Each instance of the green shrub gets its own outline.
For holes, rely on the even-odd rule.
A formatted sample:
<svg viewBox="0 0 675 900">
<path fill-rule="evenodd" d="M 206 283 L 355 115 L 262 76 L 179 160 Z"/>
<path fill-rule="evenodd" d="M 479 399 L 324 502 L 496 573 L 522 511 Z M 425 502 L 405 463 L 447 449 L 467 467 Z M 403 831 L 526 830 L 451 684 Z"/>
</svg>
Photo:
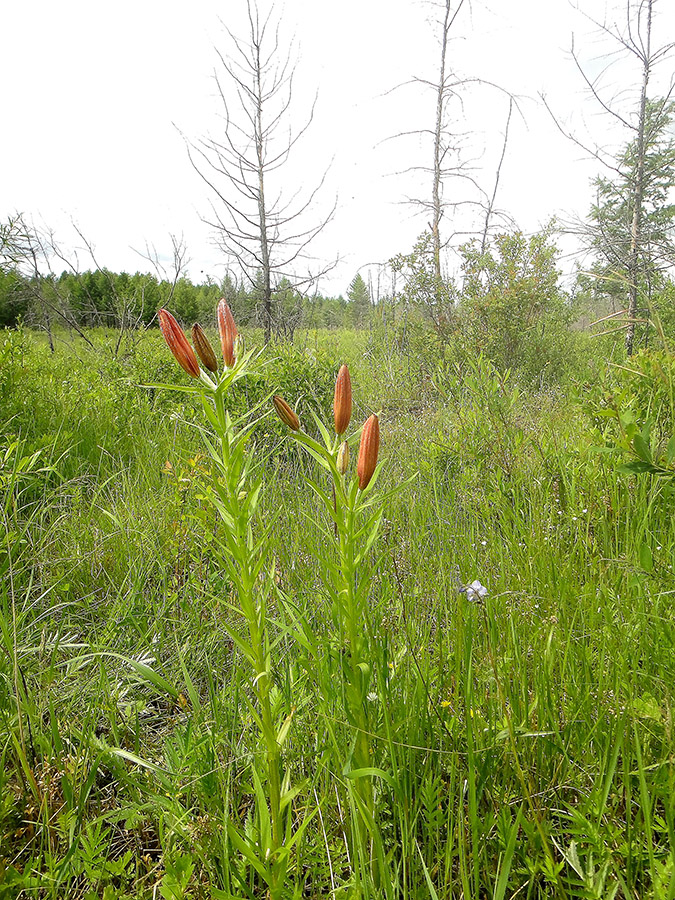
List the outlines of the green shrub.
<svg viewBox="0 0 675 900">
<path fill-rule="evenodd" d="M 582 337 L 569 329 L 574 315 L 572 303 L 560 284 L 556 263 L 558 250 L 551 242 L 551 229 L 527 238 L 520 232 L 499 234 L 495 238 L 492 247 L 480 248 L 476 241 L 462 247 L 464 283 L 459 309 L 459 321 L 467 352 L 472 355 L 484 354 L 501 370 L 509 369 L 521 373 L 522 380 L 542 386 L 558 381 L 569 373 L 570 365 L 579 354 L 577 349 Z"/>
</svg>

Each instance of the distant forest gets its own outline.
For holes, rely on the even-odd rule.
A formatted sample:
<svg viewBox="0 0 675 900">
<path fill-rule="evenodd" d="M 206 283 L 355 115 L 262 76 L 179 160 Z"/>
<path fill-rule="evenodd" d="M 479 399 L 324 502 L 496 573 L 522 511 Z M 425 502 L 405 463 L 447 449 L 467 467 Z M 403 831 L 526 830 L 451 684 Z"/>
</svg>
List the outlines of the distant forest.
<svg viewBox="0 0 675 900">
<path fill-rule="evenodd" d="M 168 306 L 184 324 L 212 321 L 218 298 L 225 296 L 241 326 L 259 325 L 261 293 L 255 285 L 237 285 L 229 276 L 219 283 L 212 280 L 197 285 L 188 277 L 180 277 L 174 281 L 162 280 L 151 274 L 138 272 L 134 274 L 112 272 L 106 269 L 78 273 L 64 272 L 59 276 L 27 277 L 15 269 L 0 271 L 0 327 L 12 327 L 23 321 L 41 320 L 46 307 L 51 311 L 55 325 L 131 327 L 151 324 L 159 307 Z M 345 296 L 330 297 L 317 293 L 306 295 L 293 288 L 289 281 L 282 280 L 275 292 L 275 306 L 280 330 L 290 336 L 296 327 L 363 327 L 368 325 L 372 306 L 369 291 L 361 276 L 356 275 Z"/>
</svg>

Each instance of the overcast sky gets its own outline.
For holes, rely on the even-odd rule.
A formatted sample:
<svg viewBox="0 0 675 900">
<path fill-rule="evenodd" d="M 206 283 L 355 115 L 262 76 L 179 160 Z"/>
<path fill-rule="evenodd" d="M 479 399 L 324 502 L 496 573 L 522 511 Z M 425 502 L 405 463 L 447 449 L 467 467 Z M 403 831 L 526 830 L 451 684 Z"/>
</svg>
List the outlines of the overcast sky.
<svg viewBox="0 0 675 900">
<path fill-rule="evenodd" d="M 230 44 L 224 25 L 246 37 L 245 0 L 174 2 L 170 0 L 121 0 L 111 5 L 82 0 L 34 0 L 30 3 L 0 3 L 3 139 L 0 143 L 0 218 L 19 211 L 54 230 L 63 247 L 73 251 L 82 245 L 69 224 L 72 219 L 95 247 L 98 263 L 115 270 L 148 269 L 141 253 L 149 243 L 164 257 L 170 250 L 169 234 L 185 235 L 190 257 L 189 276 L 222 278 L 227 264 L 202 221 L 214 199 L 189 162 L 184 140 L 195 142 L 222 129 L 213 73 L 219 62 L 214 47 L 227 54 Z M 324 188 L 310 210 L 318 222 L 338 198 L 335 215 L 312 250 L 322 260 L 341 256 L 341 262 L 320 287 L 327 293 L 344 292 L 356 271 L 409 250 L 429 218 L 417 216 L 405 197 L 430 197 L 430 178 L 408 170 L 431 162 L 428 136 L 393 137 L 433 126 L 435 97 L 414 79 L 437 79 L 439 49 L 435 5 L 414 0 L 342 0 L 338 3 L 288 0 L 277 4 L 283 41 L 293 39 L 298 59 L 291 124 L 300 124 L 318 93 L 313 125 L 296 148 L 286 175 L 290 191 L 314 185 L 329 166 Z M 609 45 L 599 39 L 588 19 L 565 0 L 474 0 L 459 13 L 448 55 L 449 64 L 463 77 L 494 82 L 501 90 L 475 84 L 463 92 L 463 107 L 454 106 L 449 128 L 462 135 L 472 175 L 491 194 L 509 106 L 504 90 L 517 95 L 497 202 L 527 233 L 538 229 L 555 215 L 567 218 L 587 213 L 592 197 L 590 181 L 600 168 L 560 134 L 538 97 L 544 91 L 560 119 L 587 142 L 616 147 L 627 139 L 589 99 L 569 53 L 574 33 L 576 50 L 593 78 L 603 70 Z M 638 78 L 635 67 L 618 60 L 604 77 L 605 94 L 631 110 Z M 675 2 L 657 0 L 654 28 L 655 45 L 675 40 Z M 598 20 L 625 24 L 624 4 L 582 0 L 583 11 Z M 657 96 L 673 75 L 673 59 L 654 74 L 652 92 Z M 448 220 L 446 234 L 473 228 L 469 215 Z M 459 182 L 448 179 L 444 197 L 462 196 Z M 81 269 L 93 265 L 80 250 Z"/>
</svg>

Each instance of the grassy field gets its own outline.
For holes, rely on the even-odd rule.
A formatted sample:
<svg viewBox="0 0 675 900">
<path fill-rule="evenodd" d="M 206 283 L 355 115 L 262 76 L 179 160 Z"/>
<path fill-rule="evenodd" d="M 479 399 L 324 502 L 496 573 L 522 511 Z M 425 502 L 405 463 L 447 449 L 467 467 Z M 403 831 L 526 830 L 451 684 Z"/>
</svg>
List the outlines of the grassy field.
<svg viewBox="0 0 675 900">
<path fill-rule="evenodd" d="M 64 339 L 52 355 L 38 335 L 6 331 L 0 344 L 0 898 L 338 898 L 675 898 L 675 609 L 675 478 L 618 471 L 630 457 L 608 449 L 626 442 L 626 428 L 651 422 L 650 452 L 660 454 L 673 431 L 672 357 L 662 352 L 623 368 L 604 364 L 600 348 L 590 350 L 568 383 L 532 390 L 481 359 L 441 358 L 433 348 L 408 351 L 368 333 L 299 333 L 295 346 L 272 347 L 226 395 L 228 440 L 205 418 L 198 395 L 148 385 L 192 386 L 155 331 L 113 357 L 106 333 L 96 333 L 97 351 Z M 313 411 L 332 429 L 333 384 L 340 364 L 349 364 L 354 392 L 352 460 L 363 421 L 380 411 L 380 473 L 365 492 L 330 495 L 331 474 L 277 420 L 268 396 L 277 392 L 298 410 L 304 431 L 320 437 Z M 253 416 L 247 443 L 236 443 Z"/>
</svg>

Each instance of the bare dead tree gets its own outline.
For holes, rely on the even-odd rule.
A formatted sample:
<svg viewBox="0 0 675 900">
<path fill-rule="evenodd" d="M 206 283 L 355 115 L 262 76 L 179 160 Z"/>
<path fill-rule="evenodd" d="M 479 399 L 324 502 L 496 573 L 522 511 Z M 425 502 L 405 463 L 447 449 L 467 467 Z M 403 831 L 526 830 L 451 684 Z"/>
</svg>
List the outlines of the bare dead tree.
<svg viewBox="0 0 675 900">
<path fill-rule="evenodd" d="M 169 234 L 172 249 L 171 264 L 168 268 L 164 262 L 155 245 L 147 243 L 143 252 L 136 250 L 134 251 L 145 260 L 149 262 L 154 270 L 159 281 L 166 281 L 170 284 L 169 294 L 163 301 L 165 305 L 169 306 L 174 295 L 177 282 L 185 274 L 190 261 L 188 250 L 184 235 Z"/>
<path fill-rule="evenodd" d="M 30 320 L 45 331 L 53 353 L 55 326 L 59 325 L 76 335 L 93 350 L 94 344 L 83 322 L 111 326 L 115 329 L 114 340 L 104 343 L 115 358 L 124 342 L 133 346 L 141 336 L 146 312 L 145 286 L 142 281 L 127 292 L 121 289 L 113 273 L 100 265 L 94 244 L 74 221 L 72 226 L 81 243 L 79 250 L 64 250 L 52 229 L 35 225 L 22 215 L 16 215 L 0 227 L 0 267 L 13 269 L 22 276 L 21 288 L 29 303 Z M 80 266 L 82 248 L 85 252 L 85 257 L 104 278 L 108 287 L 109 303 L 105 310 L 99 309 L 88 287 Z M 172 297 L 175 286 L 187 263 L 187 252 L 183 239 L 172 235 L 173 263 L 169 271 L 163 266 L 157 270 L 159 275 L 170 283 Z M 74 305 L 71 291 L 55 271 L 57 265 L 59 271 L 76 277 L 79 291 L 79 302 Z"/>
<path fill-rule="evenodd" d="M 133 292 L 120 290 L 115 276 L 99 262 L 94 244 L 74 220 L 72 226 L 82 244 L 89 262 L 93 265 L 94 270 L 102 274 L 107 285 L 109 296 L 109 307 L 103 313 L 97 309 L 95 301 L 85 282 L 81 277 L 80 258 L 77 251 L 67 252 L 63 250 L 52 231 L 47 232 L 44 240 L 50 273 L 52 269 L 52 260 L 59 260 L 67 272 L 76 277 L 90 304 L 90 314 L 96 322 L 115 329 L 115 337 L 111 343 L 107 343 L 107 347 L 114 359 L 119 355 L 122 344 L 134 346 L 144 331 L 145 304 L 144 285 L 135 288 Z M 74 313 L 69 315 L 70 327 L 76 326 L 75 331 L 93 347 L 84 330 L 79 327 L 78 317 Z M 71 310 L 65 294 L 62 298 L 62 308 Z"/>
<path fill-rule="evenodd" d="M 653 17 L 656 0 L 626 0 L 624 25 L 599 22 L 584 13 L 585 17 L 616 47 L 617 52 L 633 59 L 638 66 L 637 101 L 632 111 L 625 111 L 625 106 L 614 95 L 609 97 L 602 80 L 615 60 L 610 60 L 599 74 L 592 78 L 587 73 L 572 42 L 571 56 L 591 96 L 608 116 L 618 123 L 632 136 L 630 140 L 633 149 L 630 171 L 626 177 L 625 160 L 599 146 L 591 146 L 563 127 L 544 98 L 544 102 L 561 132 L 620 179 L 626 180 L 628 193 L 626 207 L 630 212 L 628 251 L 612 244 L 612 239 L 606 240 L 606 254 L 608 258 L 614 257 L 624 270 L 627 293 L 625 333 L 625 344 L 628 355 L 633 353 L 638 315 L 640 287 L 639 273 L 643 268 L 645 254 L 649 254 L 649 235 L 644 232 L 646 179 L 645 166 L 650 138 L 649 132 L 655 118 L 648 115 L 650 79 L 657 64 L 663 61 L 675 47 L 675 42 L 668 42 L 655 48 L 653 42 Z M 661 105 L 665 111 L 673 91 L 673 81 Z M 601 221 L 595 231 L 596 240 L 602 225 Z M 587 233 L 593 234 L 592 227 Z"/>
<path fill-rule="evenodd" d="M 420 238 L 411 257 L 428 245 L 431 256 L 432 296 L 427 297 L 425 304 L 438 328 L 446 322 L 452 302 L 452 295 L 443 276 L 442 255 L 454 238 L 476 234 L 475 230 L 444 233 L 444 219 L 448 211 L 466 207 L 485 211 L 484 225 L 478 232 L 486 242 L 491 219 L 497 216 L 505 218 L 496 208 L 496 198 L 508 140 L 509 127 L 514 107 L 518 108 L 517 99 L 501 86 L 479 77 L 459 75 L 450 63 L 450 44 L 453 31 L 466 0 L 442 0 L 435 4 L 441 14 L 436 23 L 440 49 L 437 78 L 432 80 L 416 77 L 397 88 L 413 85 L 433 92 L 435 99 L 434 128 L 401 132 L 392 137 L 398 138 L 421 135 L 431 139 L 431 165 L 412 165 L 398 174 L 419 172 L 431 178 L 430 196 L 407 199 L 428 216 L 429 241 Z M 506 95 L 510 102 L 503 148 L 492 193 L 488 195 L 477 179 L 465 152 L 468 135 L 459 130 L 457 123 L 464 120 L 463 108 L 466 91 L 473 87 L 486 87 Z M 451 182 L 453 186 L 452 196 L 446 188 Z M 453 107 L 457 111 L 453 119 L 451 112 Z M 402 257 L 396 257 L 399 268 Z"/>
<path fill-rule="evenodd" d="M 133 291 L 120 291 L 115 276 L 99 262 L 94 244 L 83 232 L 79 226 L 73 222 L 73 228 L 82 242 L 89 258 L 97 271 L 104 275 L 111 299 L 111 308 L 107 314 L 107 323 L 115 326 L 116 334 L 114 343 L 110 348 L 113 356 L 118 357 L 123 341 L 128 348 L 135 346 L 148 326 L 144 324 L 146 314 L 145 283 L 141 282 Z M 172 264 L 169 269 L 160 262 L 160 257 L 154 245 L 150 246 L 146 244 L 146 254 L 139 254 L 153 266 L 159 279 L 169 281 L 170 291 L 166 302 L 170 302 L 175 290 L 176 283 L 184 271 L 189 261 L 184 237 L 169 234 L 172 247 Z M 52 238 L 50 248 L 53 256 L 61 260 L 70 272 L 75 275 L 80 274 L 78 257 L 63 253 L 59 246 Z"/>
<path fill-rule="evenodd" d="M 140 257 L 149 262 L 153 269 L 159 282 L 163 281 L 169 283 L 169 293 L 162 301 L 164 306 L 170 307 L 175 293 L 178 281 L 187 274 L 187 268 L 190 262 L 187 245 L 184 235 L 178 236 L 172 233 L 168 236 L 171 243 L 171 264 L 165 264 L 155 245 L 147 242 L 144 251 L 134 250 Z M 136 339 L 148 328 L 150 324 L 143 326 L 145 315 L 145 303 L 144 286 L 141 285 L 142 296 L 140 298 L 140 304 L 136 304 L 138 310 L 135 322 L 131 323 L 130 332 Z M 122 338 L 118 339 L 118 346 Z"/>
<path fill-rule="evenodd" d="M 36 287 L 34 276 L 40 271 L 38 260 L 40 249 L 33 229 L 22 214 L 18 214 L 9 218 L 0 228 L 0 267 L 4 271 L 13 271 L 18 273 L 23 279 L 22 289 L 24 294 L 28 294 L 30 301 L 34 300 L 34 294 Z M 47 334 L 50 350 L 54 353 L 54 345 L 49 310 L 40 303 L 39 308 L 41 324 Z"/>
<path fill-rule="evenodd" d="M 481 240 L 481 255 L 485 252 L 487 244 L 490 222 L 495 209 L 496 199 L 500 181 L 502 168 L 506 154 L 508 144 L 510 124 L 512 117 L 514 102 L 514 98 L 509 96 L 509 104 L 507 117 L 505 126 L 504 137 L 501 154 L 497 165 L 493 190 L 486 207 L 484 225 Z"/>
<path fill-rule="evenodd" d="M 4 266 L 9 266 L 24 277 L 24 289 L 27 293 L 37 324 L 46 332 L 51 352 L 55 350 L 53 327 L 55 322 L 59 322 L 71 332 L 75 331 L 90 347 L 94 345 L 82 329 L 73 314 L 67 299 L 59 289 L 54 276 L 51 262 L 55 254 L 53 233 L 47 230 L 41 231 L 22 214 L 16 214 L 9 222 L 5 229 L 5 239 L 2 246 L 2 258 Z"/>
<path fill-rule="evenodd" d="M 336 205 L 318 222 L 307 222 L 325 180 L 326 171 L 314 187 L 301 186 L 289 191 L 282 181 L 291 154 L 312 123 L 316 98 L 300 127 L 295 130 L 290 122 L 297 62 L 291 45 L 284 48 L 280 35 L 280 20 L 271 8 L 266 16 L 261 15 L 255 0 L 246 0 L 249 33 L 244 38 L 226 28 L 229 44 L 225 52 L 217 51 L 220 67 L 214 74 L 218 97 L 222 108 L 222 130 L 219 135 L 188 144 L 188 153 L 193 166 L 215 195 L 211 213 L 205 221 L 214 228 L 219 246 L 234 260 L 253 286 L 260 285 L 265 339 L 266 343 L 277 326 L 274 315 L 274 296 L 281 280 L 288 279 L 297 288 L 310 284 L 334 266 L 334 262 L 302 277 L 297 274 L 299 263 L 307 260 L 308 247 L 331 219 Z"/>
<path fill-rule="evenodd" d="M 443 211 L 442 187 L 444 171 L 443 166 L 449 147 L 444 140 L 446 111 L 447 104 L 452 92 L 452 85 L 447 76 L 447 62 L 448 40 L 451 29 L 466 0 L 460 0 L 453 11 L 452 0 L 445 0 L 441 36 L 441 49 L 439 73 L 437 88 L 436 113 L 433 150 L 432 211 L 431 227 L 436 285 L 436 292 L 440 304 L 442 287 L 441 268 L 441 245 L 440 228 Z"/>
</svg>

